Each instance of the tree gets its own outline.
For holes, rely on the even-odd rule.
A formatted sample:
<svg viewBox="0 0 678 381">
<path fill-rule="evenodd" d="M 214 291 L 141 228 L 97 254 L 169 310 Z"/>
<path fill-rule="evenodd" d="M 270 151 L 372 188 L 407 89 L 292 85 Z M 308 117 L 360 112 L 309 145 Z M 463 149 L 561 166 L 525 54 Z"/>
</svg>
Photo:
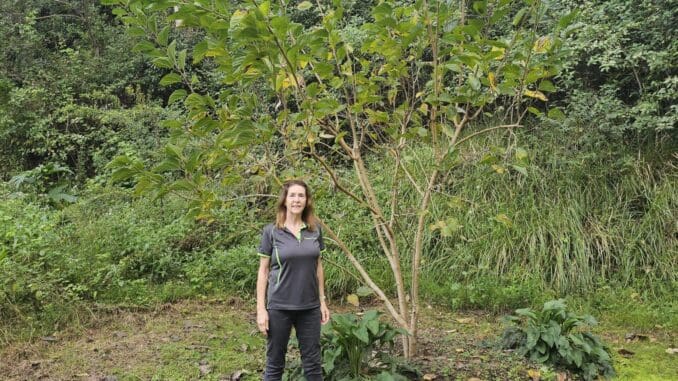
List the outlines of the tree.
<svg viewBox="0 0 678 381">
<path fill-rule="evenodd" d="M 160 195 L 170 192 L 194 195 L 191 207 L 195 216 L 207 216 L 217 200 L 208 185 L 237 161 L 238 153 L 268 144 L 283 145 L 283 151 L 314 160 L 330 178 L 334 186 L 370 214 L 376 235 L 395 279 L 396 297 L 389 296 L 369 275 L 359 259 L 327 225 L 324 229 L 350 260 L 366 284 L 381 299 L 396 323 L 410 334 L 402 342 L 405 356 L 415 354 L 420 303 L 419 279 L 425 229 L 428 225 L 432 194 L 441 188 L 451 171 L 463 158 L 458 154 L 460 145 L 477 135 L 520 127 L 527 112 L 542 113 L 534 105 L 547 101 L 546 93 L 556 89 L 548 79 L 559 71 L 559 32 L 567 25 L 566 18 L 554 33 L 539 32 L 545 8 L 540 1 L 412 2 L 381 2 L 372 9 L 372 21 L 360 26 L 361 36 L 348 39 L 343 26 L 342 2 L 299 2 L 295 9 L 283 3 L 249 1 L 234 5 L 204 0 L 195 1 L 105 0 L 106 4 L 117 4 L 116 12 L 130 27 L 130 32 L 146 38 L 135 48 L 153 57 L 153 63 L 169 71 L 160 82 L 169 86 L 181 85 L 170 97 L 170 102 L 184 102 L 185 116 L 167 123 L 174 129 L 175 140 L 167 147 L 167 159 L 157 167 L 146 169 L 143 164 L 122 156 L 114 161 L 114 180 L 136 177 L 138 191 L 150 190 Z M 364 159 L 372 151 L 390 155 L 393 181 L 388 195 L 377 194 L 372 182 L 373 173 Z M 202 77 L 188 72 L 190 56 L 194 65 L 209 57 L 224 85 L 216 94 L 196 91 Z M 205 38 L 193 47 L 182 47 L 168 37 L 177 24 L 186 30 L 204 31 Z M 425 167 L 417 174 L 405 158 L 422 144 L 428 147 Z M 307 27 L 291 21 L 290 12 L 313 12 L 321 22 Z M 498 124 L 491 127 L 473 130 L 471 123 L 488 113 Z M 355 189 L 341 176 L 344 163 L 349 163 L 360 185 Z M 417 194 L 406 203 L 401 180 L 410 182 Z M 446 233 L 455 226 L 440 220 L 428 227 Z M 512 26 L 507 34 L 499 34 L 494 26 L 505 22 Z"/>
</svg>

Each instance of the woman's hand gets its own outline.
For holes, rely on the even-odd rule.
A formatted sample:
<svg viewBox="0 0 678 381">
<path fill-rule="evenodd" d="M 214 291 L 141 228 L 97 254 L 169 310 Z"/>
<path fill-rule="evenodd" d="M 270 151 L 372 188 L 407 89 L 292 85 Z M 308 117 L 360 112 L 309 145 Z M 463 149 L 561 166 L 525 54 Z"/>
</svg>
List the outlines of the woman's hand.
<svg viewBox="0 0 678 381">
<path fill-rule="evenodd" d="M 267 310 L 263 309 L 258 309 L 257 312 L 257 325 L 260 332 L 266 336 L 269 328 L 269 316 Z"/>
<path fill-rule="evenodd" d="M 330 312 L 324 300 L 323 302 L 322 300 L 320 308 L 321 314 L 321 324 L 325 324 L 329 321 L 330 317 Z"/>
</svg>

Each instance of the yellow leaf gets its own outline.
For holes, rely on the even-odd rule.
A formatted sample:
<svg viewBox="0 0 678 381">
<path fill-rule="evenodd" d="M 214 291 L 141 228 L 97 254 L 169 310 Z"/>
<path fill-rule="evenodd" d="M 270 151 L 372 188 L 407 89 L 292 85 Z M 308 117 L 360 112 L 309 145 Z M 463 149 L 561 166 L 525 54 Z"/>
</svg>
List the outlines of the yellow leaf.
<svg viewBox="0 0 678 381">
<path fill-rule="evenodd" d="M 357 295 L 355 294 L 351 294 L 346 297 L 346 301 L 350 304 L 356 307 L 359 307 L 359 299 Z"/>
<path fill-rule="evenodd" d="M 499 52 L 502 54 L 496 58 L 494 59 L 499 60 L 503 60 L 505 56 L 505 48 L 504 48 L 493 46 L 491 49 L 492 52 Z"/>
<path fill-rule="evenodd" d="M 419 108 L 419 111 L 423 114 L 429 113 L 428 112 L 428 104 L 424 103 L 423 102 Z"/>
<path fill-rule="evenodd" d="M 254 67 L 251 66 L 246 70 L 245 75 L 250 76 L 256 76 L 260 73 L 259 70 Z"/>
<path fill-rule="evenodd" d="M 529 377 L 534 381 L 538 381 L 541 379 L 541 375 L 539 370 L 537 370 L 529 369 L 528 372 L 527 371 Z"/>
<path fill-rule="evenodd" d="M 501 174 L 505 173 L 506 171 L 506 169 L 502 166 L 495 164 L 494 163 L 491 167 L 496 173 Z"/>
<path fill-rule="evenodd" d="M 508 227 L 512 226 L 512 222 L 510 218 L 505 214 L 498 214 L 495 218 L 496 221 L 501 223 L 507 226 Z"/>
<path fill-rule="evenodd" d="M 516 148 L 515 153 L 515 155 L 516 159 L 520 160 L 524 160 L 528 158 L 528 154 L 526 150 L 522 148 L 518 147 L 520 148 Z"/>
<path fill-rule="evenodd" d="M 533 51 L 536 53 L 545 53 L 550 49 L 551 45 L 551 41 L 550 37 L 546 36 L 543 36 L 538 39 L 535 42 L 533 46 Z"/>
<path fill-rule="evenodd" d="M 494 73 L 493 72 L 489 72 L 488 74 L 488 78 L 490 86 L 493 91 L 495 91 L 497 90 L 496 83 L 496 78 Z"/>
<path fill-rule="evenodd" d="M 544 101 L 548 101 L 548 98 L 541 92 L 537 90 L 527 90 L 527 89 L 523 91 L 523 94 L 526 96 L 538 99 Z"/>
</svg>

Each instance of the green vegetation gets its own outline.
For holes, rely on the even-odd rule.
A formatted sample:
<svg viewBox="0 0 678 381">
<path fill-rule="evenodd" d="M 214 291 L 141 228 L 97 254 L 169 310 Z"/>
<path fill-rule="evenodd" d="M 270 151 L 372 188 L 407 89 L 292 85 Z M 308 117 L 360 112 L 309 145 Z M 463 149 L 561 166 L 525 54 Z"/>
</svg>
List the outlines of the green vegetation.
<svg viewBox="0 0 678 381">
<path fill-rule="evenodd" d="M 334 314 L 330 322 L 323 329 L 322 343 L 323 351 L 323 371 L 329 379 L 341 379 L 347 377 L 351 379 L 369 378 L 370 374 L 388 374 L 392 377 L 398 376 L 397 361 L 389 352 L 393 352 L 397 335 L 406 334 L 402 329 L 394 328 L 388 324 L 380 321 L 379 312 L 371 309 L 359 318 L 352 314 Z M 381 365 L 375 369 L 369 369 L 377 362 Z"/>
<path fill-rule="evenodd" d="M 418 262 L 420 305 L 443 311 L 476 310 L 498 314 L 564 297 L 575 313 L 595 315 L 602 324 L 591 331 L 609 343 L 619 379 L 671 379 L 677 376 L 667 350 L 678 328 L 678 188 L 678 136 L 676 132 L 676 28 L 672 28 L 676 1 L 648 2 L 631 6 L 628 1 L 447 1 L 449 8 L 434 10 L 436 2 L 319 2 L 291 1 L 284 10 L 271 2 L 232 2 L 190 1 L 118 1 L 88 2 L 0 1 L 0 252 L 0 346 L 15 345 L 76 327 L 95 326 L 102 310 L 150 310 L 167 303 L 237 294 L 247 298 L 254 288 L 257 260 L 253 253 L 261 226 L 272 218 L 271 209 L 279 180 L 303 176 L 313 188 L 319 215 L 338 238 L 327 237 L 326 289 L 335 306 L 366 283 L 339 244 L 341 240 L 387 297 L 397 299 L 399 288 L 370 210 L 359 207 L 323 170 L 322 157 L 345 190 L 385 212 L 401 261 L 403 290 L 414 284 L 413 265 Z M 198 377 L 201 354 L 171 341 L 163 344 L 155 368 L 114 371 L 121 379 Z M 260 339 L 232 334 L 252 346 L 246 352 L 227 345 L 207 359 L 223 374 L 258 368 Z M 297 67 L 294 75 L 279 58 L 266 66 L 266 56 L 280 58 L 265 26 L 271 23 Z M 429 25 L 441 25 L 438 60 L 427 37 L 438 34 L 414 28 L 425 18 L 423 3 L 429 4 Z M 468 111 L 483 110 L 459 132 L 460 145 L 443 143 Z M 354 156 L 343 151 L 342 140 L 350 147 L 358 140 L 364 173 L 355 170 Z M 515 369 L 502 369 L 519 378 L 527 365 L 500 358 Z M 451 363 L 431 368 L 450 377 L 459 370 Z M 641 333 L 659 341 L 623 339 L 630 332 Z M 350 122 L 366 127 L 357 140 L 350 132 Z M 369 100 L 344 95 L 356 85 Z M 419 208 L 427 186 L 432 188 L 426 208 Z M 417 230 L 421 232 L 420 259 L 416 257 Z M 518 121 L 521 127 L 486 129 Z M 372 292 L 365 301 L 378 304 L 380 296 Z M 441 163 L 437 150 L 452 147 Z M 410 115 L 404 131 L 392 129 Z M 337 51 L 329 57 L 330 36 Z M 436 90 L 452 98 L 432 97 Z M 221 345 L 206 338 L 209 348 Z M 440 63 L 438 78 L 432 62 Z M 621 347 L 635 354 L 620 355 Z"/>
<path fill-rule="evenodd" d="M 554 300 L 545 303 L 541 311 L 534 311 L 528 308 L 515 310 L 516 315 L 507 317 L 507 321 L 514 324 L 502 333 L 502 347 L 509 349 L 517 349 L 519 353 L 538 363 L 546 363 L 556 367 L 562 367 L 570 369 L 579 374 L 586 380 L 593 380 L 601 377 L 608 379 L 616 375 L 608 348 L 604 345 L 600 339 L 586 330 L 587 327 L 598 325 L 597 321 L 590 315 L 577 315 L 567 310 L 564 300 Z"/>
</svg>

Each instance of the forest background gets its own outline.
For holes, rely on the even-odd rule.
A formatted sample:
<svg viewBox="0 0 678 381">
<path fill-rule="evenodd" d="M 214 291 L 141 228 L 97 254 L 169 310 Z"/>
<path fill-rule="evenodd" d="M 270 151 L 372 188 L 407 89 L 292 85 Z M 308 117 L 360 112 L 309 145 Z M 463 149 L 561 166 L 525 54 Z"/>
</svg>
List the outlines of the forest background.
<svg viewBox="0 0 678 381">
<path fill-rule="evenodd" d="M 111 7 L 92 1 L 0 1 L 0 195 L 0 342 L 8 343 L 55 331 L 97 304 L 143 306 L 223 293 L 253 293 L 257 262 L 255 249 L 262 226 L 272 218 L 272 206 L 281 180 L 299 176 L 307 180 L 314 191 L 319 214 L 357 256 L 370 276 L 394 296 L 397 286 L 374 232 L 370 213 L 355 207 L 305 149 L 289 151 L 290 137 L 264 129 L 248 129 L 248 133 L 227 135 L 227 142 L 215 148 L 214 141 L 185 133 L 195 105 L 183 89 L 213 95 L 213 110 L 228 104 L 229 81 L 212 59 L 197 59 L 205 33 L 198 28 L 176 27 L 156 30 L 150 46 L 147 26 L 121 22 Z M 460 158 L 444 169 L 451 179 L 435 188 L 422 239 L 420 292 L 425 302 L 451 309 L 477 309 L 498 313 L 560 297 L 593 314 L 607 313 L 635 324 L 675 328 L 678 249 L 677 135 L 678 53 L 674 1 L 653 2 L 551 0 L 534 30 L 558 39 L 558 72 L 529 90 L 521 128 L 499 129 L 475 137 L 459 149 Z M 339 246 L 330 243 L 326 269 L 326 289 L 332 300 L 341 301 L 364 284 Z M 337 24 L 340 36 L 357 47 L 370 37 L 362 25 L 375 20 L 371 1 L 345 1 Z M 376 144 L 364 158 L 377 199 L 388 206 L 393 178 L 389 154 Z M 430 132 L 421 128 L 407 132 L 420 142 L 409 146 L 403 163 L 414 178 L 429 166 Z M 315 135 L 349 190 L 362 192 L 350 162 L 332 153 L 333 136 Z M 505 21 L 481 33 L 506 37 L 521 23 L 526 2 L 510 2 Z M 497 99 L 471 122 L 468 134 L 501 123 L 503 103 Z M 307 27 L 321 22 L 316 8 L 291 1 L 289 19 Z M 261 84 L 257 94 L 261 109 L 277 113 L 281 100 Z M 464 3 L 470 20 L 488 15 L 487 2 Z M 494 79 L 483 77 L 469 82 L 469 88 L 490 92 Z M 153 51 L 158 47 L 184 64 L 166 63 Z M 403 199 L 418 189 L 402 176 Z M 223 151 L 218 158 L 192 155 L 201 149 Z M 403 221 L 418 215 L 416 209 L 401 210 Z M 243 5 L 233 1 L 224 7 L 235 10 Z M 179 78 L 167 74 L 177 68 Z"/>
</svg>

